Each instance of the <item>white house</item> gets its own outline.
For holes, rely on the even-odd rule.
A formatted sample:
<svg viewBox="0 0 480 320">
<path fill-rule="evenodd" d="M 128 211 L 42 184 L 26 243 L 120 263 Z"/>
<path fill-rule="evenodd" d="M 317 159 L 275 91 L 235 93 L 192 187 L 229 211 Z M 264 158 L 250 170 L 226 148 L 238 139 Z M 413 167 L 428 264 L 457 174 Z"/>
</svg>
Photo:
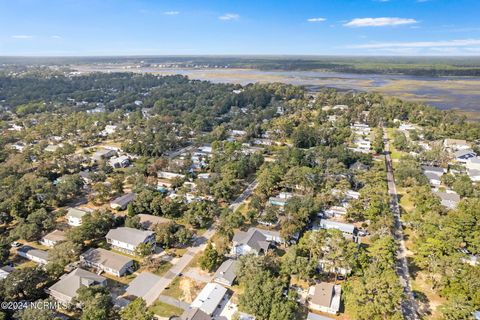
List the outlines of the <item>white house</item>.
<svg viewBox="0 0 480 320">
<path fill-rule="evenodd" d="M 309 301 L 308 305 L 309 309 L 313 310 L 327 313 L 332 314 L 336 314 L 340 311 L 341 291 L 341 286 L 332 284 L 330 283 L 322 282 L 318 284 L 309 288 Z"/>
<path fill-rule="evenodd" d="M 133 269 L 134 261 L 126 256 L 118 254 L 114 252 L 109 251 L 102 248 L 91 248 L 80 256 L 80 260 L 83 265 L 97 269 L 116 276 L 122 276 Z"/>
<path fill-rule="evenodd" d="M 43 265 L 47 264 L 49 261 L 48 252 L 46 251 L 37 249 L 27 245 L 24 245 L 17 249 L 17 254 L 20 256 L 37 263 Z"/>
<path fill-rule="evenodd" d="M 261 232 L 254 228 L 250 228 L 247 232 L 237 231 L 234 235 L 232 242 L 231 254 L 237 256 L 244 255 L 252 253 L 257 255 L 265 253 L 268 249 L 270 245 L 269 241 L 267 241 L 267 237 Z"/>
<path fill-rule="evenodd" d="M 216 313 L 222 310 L 218 310 L 218 306 L 227 300 L 228 300 L 227 289 L 219 284 L 213 283 L 208 283 L 202 290 L 191 304 L 191 308 L 198 308 L 204 312 L 208 315 L 213 316 L 218 314 Z"/>
<path fill-rule="evenodd" d="M 454 153 L 454 157 L 457 162 L 465 164 L 468 160 L 476 157 L 477 155 L 473 150 L 469 149 L 461 149 L 463 150 L 459 150 Z"/>
<path fill-rule="evenodd" d="M 456 208 L 456 207 L 460 201 L 460 196 L 456 193 L 452 191 L 448 192 L 442 192 L 436 191 L 438 192 L 433 193 L 440 198 L 441 202 L 441 204 L 447 208 L 452 209 Z"/>
<path fill-rule="evenodd" d="M 82 224 L 82 220 L 85 215 L 89 213 L 90 212 L 85 209 L 75 208 L 69 208 L 66 216 L 67 222 L 70 226 L 75 226 L 73 227 L 79 226 Z"/>
<path fill-rule="evenodd" d="M 454 152 L 460 150 L 464 150 L 469 149 L 471 148 L 469 143 L 465 140 L 455 139 L 445 139 L 444 142 L 444 148 L 446 149 Z"/>
<path fill-rule="evenodd" d="M 57 244 L 61 242 L 66 240 L 66 235 L 64 231 L 59 230 L 55 230 L 47 234 L 41 239 L 40 243 L 44 245 L 49 247 L 53 247 Z"/>
<path fill-rule="evenodd" d="M 155 244 L 155 235 L 153 231 L 143 230 L 139 230 L 134 228 L 126 227 L 121 227 L 110 230 L 105 237 L 108 243 L 114 248 L 120 251 L 130 254 L 135 255 L 138 246 L 143 243 L 149 243 L 153 245 Z"/>
<path fill-rule="evenodd" d="M 89 287 L 95 285 L 106 286 L 108 280 L 102 276 L 101 276 L 80 268 L 78 268 L 67 274 L 63 275 L 55 284 L 48 288 L 48 294 L 57 301 L 61 303 L 70 304 L 77 295 L 77 291 L 82 287 Z"/>
</svg>

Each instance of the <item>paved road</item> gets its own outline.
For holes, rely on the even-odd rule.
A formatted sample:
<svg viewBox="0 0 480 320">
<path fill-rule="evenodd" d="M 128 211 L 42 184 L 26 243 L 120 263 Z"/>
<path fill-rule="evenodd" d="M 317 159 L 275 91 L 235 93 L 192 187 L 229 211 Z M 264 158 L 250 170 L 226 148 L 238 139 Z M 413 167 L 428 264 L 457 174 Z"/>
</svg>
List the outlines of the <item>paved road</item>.
<svg viewBox="0 0 480 320">
<path fill-rule="evenodd" d="M 232 202 L 229 207 L 232 211 L 236 211 L 240 206 L 253 192 L 257 186 L 258 184 L 257 180 L 255 180 L 250 184 L 249 184 L 239 197 Z"/>
<path fill-rule="evenodd" d="M 200 237 L 196 240 L 192 247 L 190 247 L 186 253 L 172 266 L 162 278 L 159 282 L 155 290 L 157 297 L 156 299 L 150 299 L 146 302 L 149 305 L 153 304 L 155 300 L 159 298 L 164 290 L 170 285 L 174 278 L 184 271 L 184 270 L 198 252 L 203 251 L 209 239 L 215 234 L 215 230 L 213 226 Z M 231 209 L 234 211 L 238 209 L 243 202 L 252 194 L 257 185 L 257 181 L 255 180 L 245 189 L 239 197 L 233 201 L 229 207 Z M 168 302 L 161 300 L 164 302 L 168 303 Z"/>
<path fill-rule="evenodd" d="M 389 142 L 386 136 L 386 130 L 385 133 L 385 159 L 387 171 L 387 175 L 388 191 L 391 197 L 391 201 L 390 205 L 394 215 L 395 223 L 394 238 L 398 244 L 397 256 L 396 271 L 400 279 L 401 284 L 404 289 L 405 297 L 402 303 L 402 312 L 405 319 L 410 320 L 414 320 L 419 319 L 418 314 L 418 308 L 411 289 L 408 264 L 406 254 L 406 250 L 403 232 L 403 228 L 398 200 L 398 195 L 396 189 L 393 172 L 392 160 L 390 155 Z"/>
</svg>

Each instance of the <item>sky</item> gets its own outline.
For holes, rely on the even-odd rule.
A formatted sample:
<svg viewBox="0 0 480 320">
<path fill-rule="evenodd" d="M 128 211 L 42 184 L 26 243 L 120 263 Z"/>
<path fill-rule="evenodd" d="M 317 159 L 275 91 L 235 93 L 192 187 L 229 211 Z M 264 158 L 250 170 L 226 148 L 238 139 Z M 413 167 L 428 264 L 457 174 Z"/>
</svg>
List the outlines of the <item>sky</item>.
<svg viewBox="0 0 480 320">
<path fill-rule="evenodd" d="M 480 55 L 480 0 L 474 0 L 246 0 L 8 0 L 0 0 L 0 56 L 98 56 L 121 55 L 376 55 L 438 56 Z"/>
</svg>

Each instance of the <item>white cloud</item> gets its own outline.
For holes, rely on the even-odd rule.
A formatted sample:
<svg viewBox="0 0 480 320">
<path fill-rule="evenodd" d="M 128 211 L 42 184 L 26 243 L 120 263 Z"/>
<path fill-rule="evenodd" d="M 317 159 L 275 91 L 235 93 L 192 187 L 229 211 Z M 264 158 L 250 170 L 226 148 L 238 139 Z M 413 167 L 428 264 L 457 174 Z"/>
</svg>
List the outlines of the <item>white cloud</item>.
<svg viewBox="0 0 480 320">
<path fill-rule="evenodd" d="M 414 24 L 418 22 L 414 19 L 403 18 L 391 17 L 383 17 L 379 18 L 356 18 L 343 25 L 349 27 L 370 27 L 391 26 L 396 26 L 401 25 Z"/>
<path fill-rule="evenodd" d="M 231 20 L 237 20 L 241 17 L 240 16 L 239 14 L 231 13 L 227 13 L 219 17 L 220 20 L 228 21 Z"/>
<path fill-rule="evenodd" d="M 372 43 L 350 46 L 350 48 L 367 49 L 374 49 L 397 48 L 423 48 L 446 47 L 457 47 L 476 46 L 480 46 L 480 39 L 459 39 L 457 40 L 429 41 L 417 42 L 398 42 L 376 43 Z"/>
<path fill-rule="evenodd" d="M 58 35 L 52 35 L 51 38 L 54 39 L 62 39 L 62 37 Z"/>
<path fill-rule="evenodd" d="M 30 39 L 34 37 L 30 35 L 29 35 L 12 35 L 11 37 L 15 39 Z"/>
<path fill-rule="evenodd" d="M 178 11 L 167 11 L 163 13 L 166 15 L 171 15 L 169 16 L 177 15 L 181 12 Z"/>
<path fill-rule="evenodd" d="M 316 18 L 310 18 L 306 20 L 309 22 L 322 22 L 327 20 L 324 18 L 318 17 Z"/>
</svg>

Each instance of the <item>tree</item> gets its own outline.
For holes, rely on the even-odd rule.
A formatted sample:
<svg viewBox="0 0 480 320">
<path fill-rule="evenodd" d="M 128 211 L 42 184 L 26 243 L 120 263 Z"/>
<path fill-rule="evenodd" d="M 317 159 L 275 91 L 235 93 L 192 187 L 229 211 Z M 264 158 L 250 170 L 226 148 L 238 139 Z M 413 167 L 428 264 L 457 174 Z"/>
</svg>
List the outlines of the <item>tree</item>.
<svg viewBox="0 0 480 320">
<path fill-rule="evenodd" d="M 153 250 L 153 246 L 152 243 L 140 243 L 135 250 L 136 254 L 140 256 L 140 257 L 144 257 L 149 255 L 151 254 Z"/>
<path fill-rule="evenodd" d="M 44 295 L 43 287 L 47 282 L 48 278 L 45 272 L 40 268 L 35 268 L 27 267 L 20 269 L 16 269 L 5 279 L 0 284 L 1 290 L 5 299 L 10 301 L 31 300 L 36 300 Z"/>
<path fill-rule="evenodd" d="M 222 257 L 221 256 L 218 252 L 213 246 L 211 242 L 209 242 L 206 247 L 201 257 L 200 258 L 200 267 L 204 270 L 208 270 L 206 271 L 211 272 L 215 270 L 222 261 Z"/>
<path fill-rule="evenodd" d="M 380 320 L 387 319 L 398 320 L 403 319 L 401 311 L 401 302 L 403 295 L 403 289 L 400 284 L 397 276 L 394 270 L 390 269 L 381 272 L 375 264 L 371 264 L 365 272 L 364 277 L 357 278 L 351 281 L 345 291 L 345 299 L 346 309 L 349 310 L 350 315 L 353 319 L 364 320 Z"/>
<path fill-rule="evenodd" d="M 150 320 L 154 319 L 154 314 L 147 308 L 145 300 L 141 298 L 137 298 L 129 304 L 122 310 L 120 312 L 120 320 Z"/>
<path fill-rule="evenodd" d="M 62 274 L 64 270 L 65 266 L 72 262 L 76 261 L 81 250 L 81 246 L 78 244 L 71 241 L 66 241 L 58 244 L 48 252 L 50 261 L 46 266 L 46 270 L 53 276 L 58 276 Z"/>
<path fill-rule="evenodd" d="M 468 176 L 466 175 L 461 175 L 456 178 L 454 183 L 452 185 L 452 189 L 460 195 L 460 196 L 465 197 L 470 197 L 474 195 L 474 188 L 472 182 Z"/>
<path fill-rule="evenodd" d="M 82 307 L 82 313 L 81 320 L 106 320 L 111 319 L 112 314 L 113 310 L 113 304 L 112 299 L 108 291 L 105 287 L 99 286 L 83 286 L 78 289 L 76 299 L 75 297 L 74 302 L 78 302 Z"/>
</svg>

